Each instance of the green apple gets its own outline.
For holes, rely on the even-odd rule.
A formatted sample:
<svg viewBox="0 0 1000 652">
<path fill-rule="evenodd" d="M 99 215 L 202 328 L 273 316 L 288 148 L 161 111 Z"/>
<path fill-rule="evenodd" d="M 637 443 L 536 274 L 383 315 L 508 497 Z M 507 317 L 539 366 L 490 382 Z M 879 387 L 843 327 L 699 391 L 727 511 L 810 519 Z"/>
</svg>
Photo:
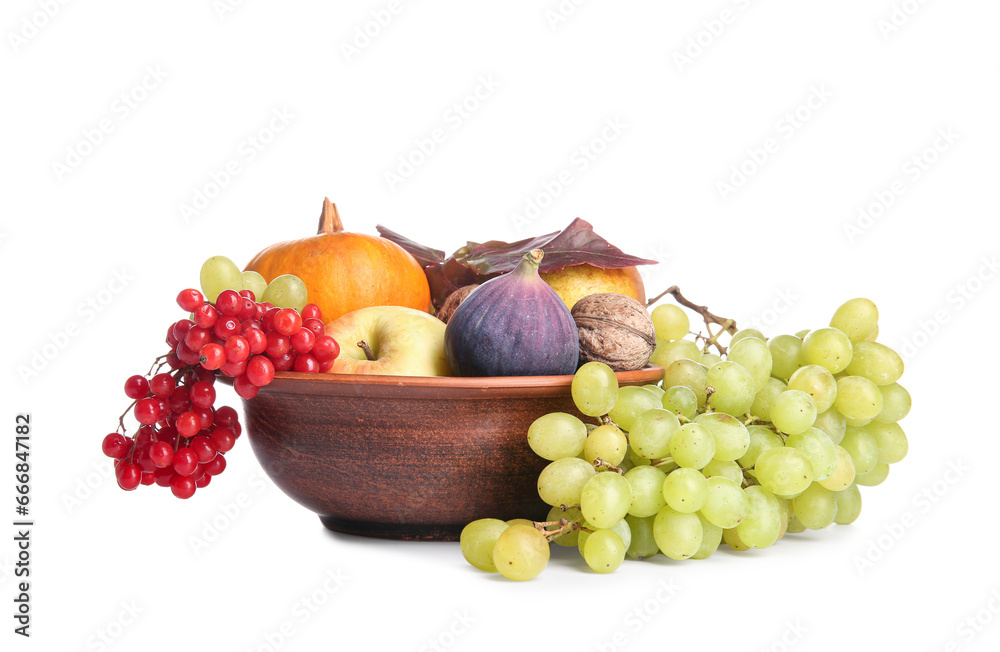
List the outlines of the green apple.
<svg viewBox="0 0 1000 652">
<path fill-rule="evenodd" d="M 326 325 L 325 332 L 336 340 L 340 348 L 340 353 L 334 363 L 330 373 L 365 374 L 409 376 L 450 376 L 451 372 L 444 351 L 445 323 L 430 314 L 410 308 L 398 306 L 376 306 L 359 309 L 344 315 Z M 360 345 L 363 341 L 367 345 L 368 351 Z"/>
</svg>

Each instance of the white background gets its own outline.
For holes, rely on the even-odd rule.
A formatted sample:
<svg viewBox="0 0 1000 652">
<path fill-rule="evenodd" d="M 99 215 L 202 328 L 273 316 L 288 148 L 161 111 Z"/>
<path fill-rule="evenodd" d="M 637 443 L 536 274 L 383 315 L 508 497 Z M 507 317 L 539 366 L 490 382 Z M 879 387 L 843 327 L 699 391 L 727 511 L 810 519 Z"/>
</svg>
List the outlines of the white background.
<svg viewBox="0 0 1000 652">
<path fill-rule="evenodd" d="M 997 3 L 891 1 L 583 2 L 556 23 L 551 2 L 402 2 L 385 26 L 389 3 L 249 2 L 49 2 L 10 0 L 0 17 L 3 136 L 0 254 L 6 299 L 3 451 L 0 513 L 13 520 L 14 416 L 33 415 L 32 464 L 32 639 L 12 634 L 15 549 L 9 524 L 0 549 L 3 649 L 355 649 L 364 643 L 395 650 L 537 647 L 610 650 L 700 646 L 756 650 L 925 649 L 993 650 L 1000 640 L 993 460 L 1000 452 L 993 412 L 998 237 L 996 192 L 1000 58 Z M 228 471 L 188 502 L 152 486 L 128 494 L 117 489 L 98 446 L 127 404 L 121 383 L 161 353 L 166 325 L 181 316 L 172 297 L 195 283 L 202 260 L 221 253 L 243 264 L 264 245 L 312 233 L 324 195 L 337 202 L 349 230 L 372 233 L 377 222 L 449 253 L 467 240 L 520 238 L 561 229 L 579 215 L 623 250 L 662 261 L 645 275 L 650 295 L 676 282 L 690 298 L 772 334 L 826 325 L 834 309 L 848 297 L 869 296 L 881 308 L 881 340 L 903 352 L 915 408 L 904 422 L 912 449 L 883 486 L 863 490 L 865 507 L 858 523 L 784 540 L 771 549 L 692 562 L 628 562 L 610 577 L 588 573 L 574 550 L 558 549 L 546 572 L 528 584 L 507 582 L 466 565 L 456 544 L 390 542 L 335 535 L 265 480 L 245 440 L 230 453 Z M 445 138 L 400 184 L 385 178 L 437 128 Z M 212 177 L 233 160 L 239 170 L 217 194 Z M 213 195 L 195 214 L 187 212 L 199 192 Z M 466 101 L 475 109 L 459 118 L 452 105 Z M 529 201 L 546 206 L 523 223 Z M 978 614 L 986 625 L 977 630 L 961 622 Z M 583 168 L 581 147 L 599 153 Z M 239 404 L 229 389 L 219 403 Z"/>
</svg>

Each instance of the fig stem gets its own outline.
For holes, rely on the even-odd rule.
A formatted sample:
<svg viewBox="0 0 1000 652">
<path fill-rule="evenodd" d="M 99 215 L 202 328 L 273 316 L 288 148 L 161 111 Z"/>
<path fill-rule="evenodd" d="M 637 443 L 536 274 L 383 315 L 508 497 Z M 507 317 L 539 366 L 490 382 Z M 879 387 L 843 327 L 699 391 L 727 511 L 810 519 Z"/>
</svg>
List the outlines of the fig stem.
<svg viewBox="0 0 1000 652">
<path fill-rule="evenodd" d="M 705 306 L 695 304 L 683 296 L 678 286 L 672 285 L 666 290 L 647 302 L 647 308 L 668 294 L 672 295 L 678 303 L 699 313 L 703 318 L 707 324 L 713 323 L 722 326 L 725 331 L 734 334 L 738 331 L 735 320 L 727 318 L 720 317 L 714 314 Z"/>
<path fill-rule="evenodd" d="M 372 361 L 377 360 L 373 353 L 370 347 L 366 341 L 362 340 L 356 344 L 364 351 L 367 360 Z"/>
<path fill-rule="evenodd" d="M 330 201 L 329 198 L 325 198 L 320 218 L 317 235 L 342 232 L 344 227 L 335 204 Z"/>
</svg>

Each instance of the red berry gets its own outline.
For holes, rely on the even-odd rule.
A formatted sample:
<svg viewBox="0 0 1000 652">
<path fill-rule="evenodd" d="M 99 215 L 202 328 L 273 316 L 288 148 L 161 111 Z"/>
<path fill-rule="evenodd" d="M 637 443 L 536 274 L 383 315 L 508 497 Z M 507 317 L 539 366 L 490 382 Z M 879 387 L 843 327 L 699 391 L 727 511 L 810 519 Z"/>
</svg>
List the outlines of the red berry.
<svg viewBox="0 0 1000 652">
<path fill-rule="evenodd" d="M 183 499 L 187 499 L 194 495 L 196 488 L 196 484 L 193 479 L 184 475 L 177 475 L 171 480 L 170 485 L 172 493 L 177 497 Z"/>
<path fill-rule="evenodd" d="M 291 345 L 290 339 L 288 336 L 281 334 L 276 331 L 272 331 L 267 334 L 267 345 L 266 352 L 269 357 L 273 358 L 277 358 L 282 356 L 289 352 Z"/>
<path fill-rule="evenodd" d="M 319 363 L 315 357 L 310 353 L 304 353 L 297 356 L 294 362 L 293 370 L 297 372 L 315 373 L 319 373 Z"/>
<path fill-rule="evenodd" d="M 161 418 L 159 405 L 159 401 L 155 398 L 144 398 L 137 401 L 134 410 L 134 416 L 139 423 L 146 425 L 150 425 L 154 424 Z"/>
<path fill-rule="evenodd" d="M 218 454 L 210 461 L 202 465 L 206 475 L 219 475 L 225 470 L 227 463 L 224 455 Z"/>
<path fill-rule="evenodd" d="M 188 331 L 184 338 L 183 343 L 193 351 L 198 351 L 205 345 L 211 341 L 212 332 L 205 328 L 198 326 L 193 326 Z"/>
<path fill-rule="evenodd" d="M 302 327 L 303 329 L 307 329 L 312 332 L 314 336 L 318 337 L 325 333 L 325 327 L 322 321 L 318 319 L 304 319 Z"/>
<path fill-rule="evenodd" d="M 190 410 L 190 389 L 186 386 L 182 385 L 175 388 L 171 393 L 168 400 L 171 410 L 176 413 L 184 412 Z"/>
<path fill-rule="evenodd" d="M 127 491 L 131 491 L 138 487 L 141 481 L 142 472 L 139 466 L 135 464 L 121 464 L 116 469 L 115 473 L 117 482 L 121 488 Z"/>
<path fill-rule="evenodd" d="M 339 354 L 339 345 L 333 337 L 325 335 L 317 337 L 311 351 L 318 361 L 322 362 L 334 360 Z"/>
<path fill-rule="evenodd" d="M 194 406 L 191 411 L 197 415 L 201 429 L 208 429 L 214 424 L 214 411 L 212 407 L 206 407 Z"/>
<path fill-rule="evenodd" d="M 211 482 L 212 476 L 206 473 L 205 473 L 196 480 L 195 483 L 196 487 L 201 488 L 205 487 Z"/>
<path fill-rule="evenodd" d="M 257 305 L 253 300 L 246 298 L 241 298 L 242 304 L 240 311 L 237 316 L 237 317 L 241 322 L 248 319 L 255 319 L 257 314 Z"/>
<path fill-rule="evenodd" d="M 183 364 L 190 365 L 195 365 L 200 363 L 200 355 L 197 350 L 191 349 L 183 340 L 176 345 L 175 351 L 177 357 Z"/>
<path fill-rule="evenodd" d="M 190 389 L 190 398 L 192 405 L 198 407 L 209 408 L 214 404 L 216 397 L 216 391 L 212 384 L 205 381 L 198 381 L 193 384 Z"/>
<path fill-rule="evenodd" d="M 237 438 L 238 439 L 242 432 L 242 428 L 241 424 L 237 421 L 230 426 L 234 433 Z"/>
<path fill-rule="evenodd" d="M 288 371 L 293 369 L 296 357 L 295 354 L 289 351 L 289 352 L 280 357 L 271 359 L 271 362 L 275 371 Z"/>
<path fill-rule="evenodd" d="M 197 308 L 194 312 L 194 321 L 197 326 L 207 329 L 212 328 L 219 318 L 219 313 L 217 309 L 210 304 L 206 303 Z"/>
<path fill-rule="evenodd" d="M 311 330 L 304 328 L 300 328 L 297 332 L 293 333 L 290 338 L 291 349 L 295 352 L 301 354 L 310 352 L 314 345 L 316 337 Z"/>
<path fill-rule="evenodd" d="M 221 406 L 215 413 L 215 418 L 214 420 L 217 425 L 225 427 L 232 427 L 233 424 L 238 422 L 238 414 L 235 409 L 230 406 Z"/>
<path fill-rule="evenodd" d="M 322 319 L 321 311 L 317 304 L 312 303 L 308 303 L 302 308 L 301 315 L 303 320 L 316 319 L 321 321 Z"/>
<path fill-rule="evenodd" d="M 149 380 L 150 389 L 155 396 L 160 397 L 168 397 L 175 387 L 176 384 L 174 379 L 169 373 L 162 373 L 154 376 Z"/>
<path fill-rule="evenodd" d="M 116 432 L 106 435 L 102 442 L 102 452 L 107 456 L 114 459 L 124 459 L 128 453 L 132 444 L 132 440 L 119 433 Z M 232 431 L 228 431 L 231 436 Z"/>
<path fill-rule="evenodd" d="M 266 309 L 261 319 L 261 325 L 263 330 L 267 333 L 273 331 L 273 323 L 274 317 L 281 308 L 271 307 Z"/>
<path fill-rule="evenodd" d="M 153 472 L 143 472 L 141 475 L 141 484 L 147 486 L 153 484 L 155 480 Z"/>
<path fill-rule="evenodd" d="M 169 487 L 172 479 L 177 475 L 171 466 L 166 468 L 158 469 L 153 472 L 154 481 L 157 486 L 164 487 Z"/>
<path fill-rule="evenodd" d="M 185 289 L 178 294 L 176 300 L 178 305 L 184 310 L 191 313 L 204 303 L 204 296 L 198 289 Z"/>
<path fill-rule="evenodd" d="M 166 343 L 172 348 L 176 345 L 178 340 L 174 336 L 173 329 L 174 325 L 172 323 L 171 326 L 167 328 L 167 333 L 165 339 Z"/>
<path fill-rule="evenodd" d="M 178 342 L 183 341 L 188 331 L 194 324 L 190 319 L 181 319 L 174 323 L 172 330 L 174 340 Z"/>
<path fill-rule="evenodd" d="M 171 352 L 172 353 L 167 354 L 166 361 L 170 368 L 175 370 L 181 368 L 184 364 L 175 353 Z"/>
<path fill-rule="evenodd" d="M 235 378 L 244 374 L 247 366 L 247 359 L 236 363 L 228 362 L 224 363 L 220 368 L 220 371 L 227 376 Z"/>
<path fill-rule="evenodd" d="M 197 414 L 189 410 L 178 415 L 175 426 L 182 437 L 193 437 L 201 430 L 200 421 Z"/>
<path fill-rule="evenodd" d="M 234 380 L 234 389 L 240 397 L 248 400 L 253 398 L 257 393 L 259 388 L 248 380 L 246 375 L 244 372 L 243 374 L 236 376 Z"/>
<path fill-rule="evenodd" d="M 224 347 L 215 343 L 208 343 L 201 347 L 198 353 L 200 365 L 205 369 L 210 370 L 215 370 L 220 368 L 226 361 L 226 353 Z"/>
<path fill-rule="evenodd" d="M 200 435 L 193 438 L 188 447 L 195 452 L 198 458 L 199 462 L 204 463 L 211 461 L 216 456 L 217 452 L 209 437 L 204 435 Z"/>
<path fill-rule="evenodd" d="M 242 336 L 247 341 L 249 348 L 249 353 L 254 355 L 264 353 L 268 343 L 267 336 L 260 328 L 252 328 L 243 330 Z"/>
<path fill-rule="evenodd" d="M 217 321 L 213 329 L 214 334 L 220 339 L 224 341 L 230 337 L 237 334 L 240 330 L 240 322 L 234 317 L 227 317 L 218 321 Z"/>
<path fill-rule="evenodd" d="M 335 359 L 328 360 L 319 362 L 319 373 L 327 373 L 331 371 L 335 363 Z"/>
<path fill-rule="evenodd" d="M 235 317 L 240 311 L 242 307 L 242 303 L 240 294 L 231 289 L 221 291 L 215 301 L 215 308 L 223 315 L 227 317 Z"/>
<path fill-rule="evenodd" d="M 171 445 L 164 441 L 157 441 L 150 446 L 149 453 L 149 458 L 159 470 L 172 465 L 174 456 L 174 450 Z"/>
<path fill-rule="evenodd" d="M 284 335 L 291 335 L 299 330 L 302 326 L 302 318 L 297 311 L 291 308 L 282 308 L 274 315 L 272 323 L 274 330 Z"/>
<path fill-rule="evenodd" d="M 124 387 L 125 393 L 129 398 L 136 399 L 144 398 L 149 392 L 149 384 L 146 378 L 140 375 L 132 375 L 126 381 Z"/>
<path fill-rule="evenodd" d="M 208 370 L 200 366 L 194 368 L 192 371 L 195 381 L 202 381 L 214 384 L 216 375 L 213 370 Z M 191 382 L 189 379 L 187 382 Z"/>
<path fill-rule="evenodd" d="M 223 426 L 219 426 L 214 429 L 209 436 L 213 444 L 220 453 L 224 453 L 230 451 L 235 444 L 236 436 L 230 428 Z"/>
<path fill-rule="evenodd" d="M 172 465 L 173 469 L 178 475 L 187 476 L 191 474 L 198 465 L 198 457 L 196 453 L 188 447 L 183 447 L 175 452 Z"/>
<path fill-rule="evenodd" d="M 230 362 L 239 362 L 248 358 L 250 354 L 250 348 L 246 338 L 239 335 L 233 335 L 226 340 L 225 345 L 226 360 Z"/>
</svg>

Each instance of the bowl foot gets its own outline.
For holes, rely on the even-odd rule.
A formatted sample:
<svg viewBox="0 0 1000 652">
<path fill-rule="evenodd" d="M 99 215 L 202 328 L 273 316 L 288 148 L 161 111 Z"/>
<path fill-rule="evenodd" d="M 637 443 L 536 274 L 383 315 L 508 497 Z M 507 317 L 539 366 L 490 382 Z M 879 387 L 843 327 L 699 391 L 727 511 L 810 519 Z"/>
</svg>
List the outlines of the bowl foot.
<svg viewBox="0 0 1000 652">
<path fill-rule="evenodd" d="M 337 532 L 361 536 L 389 539 L 409 540 L 444 541 L 458 541 L 463 525 L 437 525 L 419 524 L 377 523 L 356 521 L 328 516 L 319 516 L 320 520 L 326 528 Z"/>
</svg>

